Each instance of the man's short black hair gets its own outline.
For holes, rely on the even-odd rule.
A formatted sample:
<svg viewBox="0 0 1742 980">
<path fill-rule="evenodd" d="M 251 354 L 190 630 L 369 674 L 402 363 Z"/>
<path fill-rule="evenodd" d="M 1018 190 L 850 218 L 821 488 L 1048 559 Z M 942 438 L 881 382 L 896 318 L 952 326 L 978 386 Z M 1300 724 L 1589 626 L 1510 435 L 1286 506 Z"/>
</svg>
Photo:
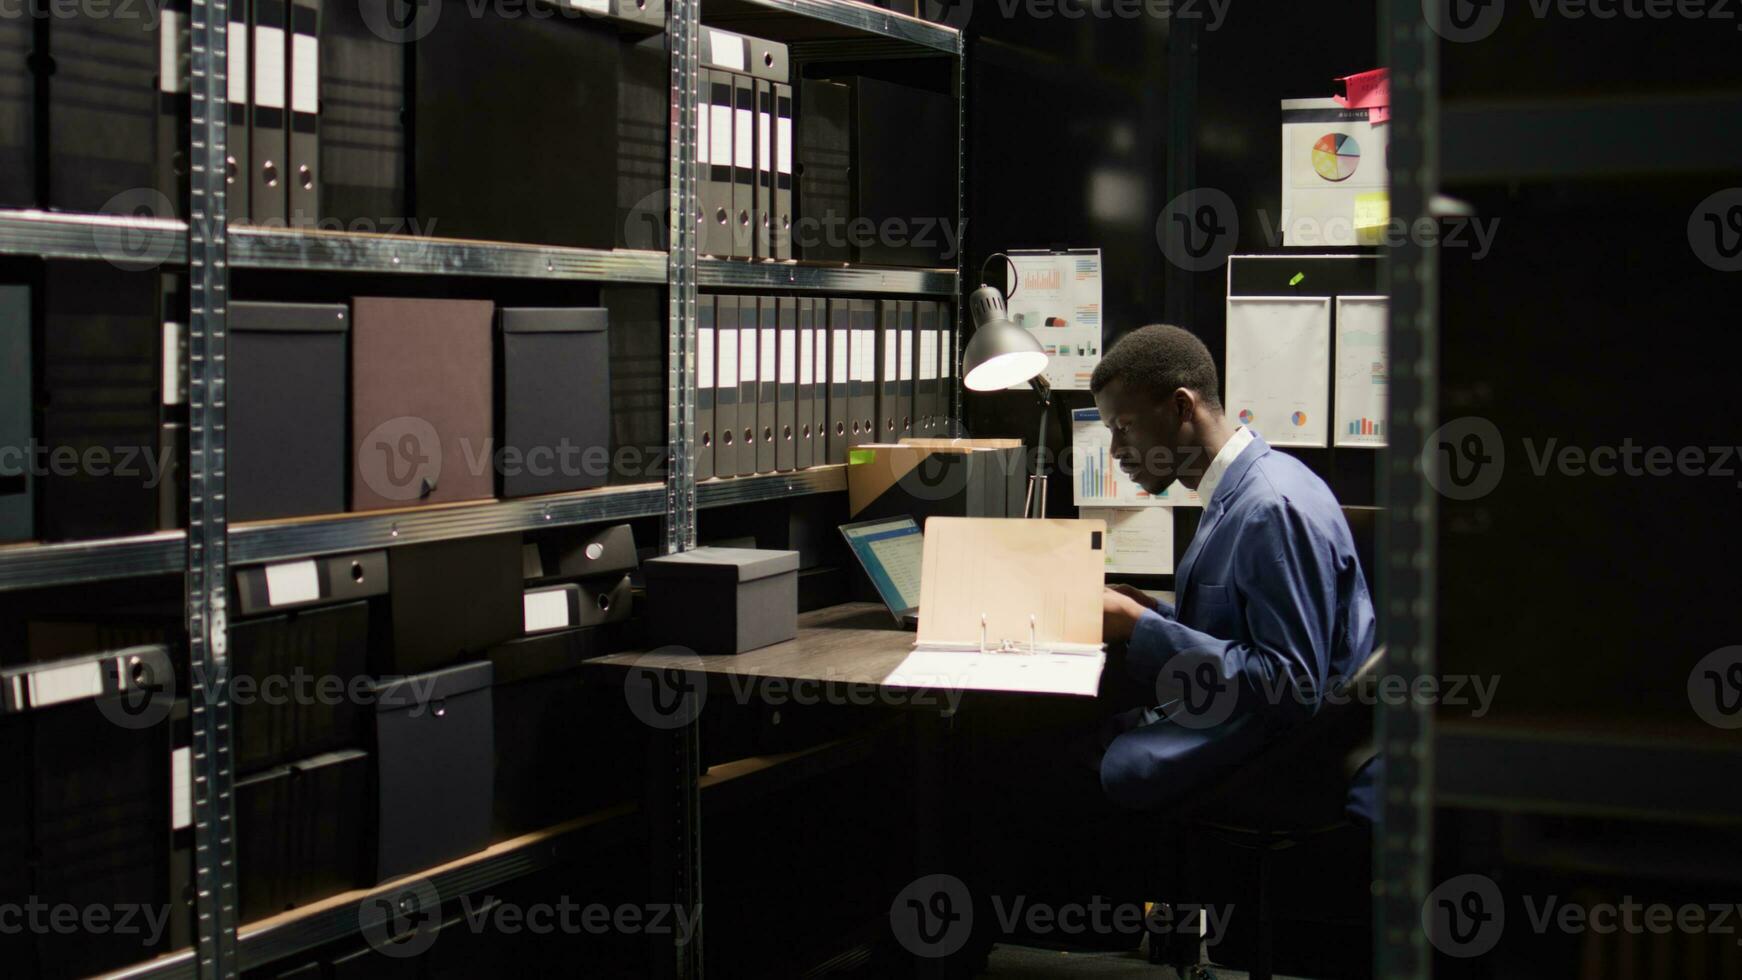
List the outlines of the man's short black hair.
<svg viewBox="0 0 1742 980">
<path fill-rule="evenodd" d="M 1151 324 L 1134 330 L 1118 340 L 1097 365 L 1091 379 L 1091 393 L 1098 393 L 1117 378 L 1125 387 L 1143 390 L 1156 400 L 1166 399 L 1181 387 L 1192 390 L 1206 406 L 1218 412 L 1221 408 L 1217 370 L 1207 347 L 1189 331 L 1173 325 Z"/>
</svg>

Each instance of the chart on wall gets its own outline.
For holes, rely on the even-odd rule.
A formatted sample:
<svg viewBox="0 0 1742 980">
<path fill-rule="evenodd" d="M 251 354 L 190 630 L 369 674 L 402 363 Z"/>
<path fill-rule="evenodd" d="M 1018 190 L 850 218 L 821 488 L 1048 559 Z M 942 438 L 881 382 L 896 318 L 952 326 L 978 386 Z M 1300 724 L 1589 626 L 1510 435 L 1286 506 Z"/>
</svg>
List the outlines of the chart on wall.
<svg viewBox="0 0 1742 980">
<path fill-rule="evenodd" d="M 1092 373 L 1101 356 L 1102 320 L 1101 254 L 1099 249 L 1076 249 L 1059 251 L 1009 251 L 1016 274 L 1016 285 L 1006 302 L 1011 321 L 1031 332 L 1049 356 L 1045 375 L 1054 390 L 1089 390 Z"/>
<path fill-rule="evenodd" d="M 1335 417 L 1333 421 L 1333 445 L 1381 447 L 1386 444 L 1386 419 L 1388 384 L 1388 356 L 1387 341 L 1388 303 L 1385 297 L 1342 296 L 1336 299 L 1336 342 Z"/>
<path fill-rule="evenodd" d="M 1273 446 L 1300 447 L 1324 447 L 1329 433 L 1331 299 L 1327 297 L 1229 297 L 1227 310 L 1226 391 L 1225 407 L 1231 419 L 1248 426 Z"/>
<path fill-rule="evenodd" d="M 1079 507 L 1193 506 L 1202 505 L 1198 494 L 1175 481 L 1158 494 L 1149 494 L 1129 478 L 1110 457 L 1111 433 L 1102 423 L 1097 408 L 1072 409 L 1072 444 L 1069 474 L 1073 482 L 1073 504 Z"/>
</svg>

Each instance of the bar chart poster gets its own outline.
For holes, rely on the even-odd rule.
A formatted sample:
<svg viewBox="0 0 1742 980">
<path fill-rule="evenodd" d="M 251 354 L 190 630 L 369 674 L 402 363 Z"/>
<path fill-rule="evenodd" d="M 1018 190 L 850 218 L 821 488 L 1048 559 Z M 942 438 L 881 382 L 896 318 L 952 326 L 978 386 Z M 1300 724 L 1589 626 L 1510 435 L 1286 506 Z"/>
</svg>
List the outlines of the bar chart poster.
<svg viewBox="0 0 1742 980">
<path fill-rule="evenodd" d="M 1386 421 L 1389 365 L 1387 344 L 1388 302 L 1386 297 L 1341 296 L 1336 299 L 1335 334 L 1336 351 L 1334 445 L 1340 447 L 1383 447 L 1386 443 Z"/>
<path fill-rule="evenodd" d="M 1044 376 L 1055 390 L 1089 390 L 1092 374 L 1101 357 L 1102 323 L 1102 278 L 1100 249 L 1092 248 L 1061 251 L 1012 251 L 1008 253 L 1015 276 L 1015 290 L 1007 297 L 1007 311 L 1012 321 L 1028 330 L 1049 356 Z M 1026 389 L 1026 382 L 1012 389 Z"/>
<path fill-rule="evenodd" d="M 1226 355 L 1226 410 L 1238 424 L 1248 426 L 1273 446 L 1300 447 L 1326 447 L 1330 431 L 1330 383 L 1331 297 L 1230 297 L 1227 302 Z"/>
<path fill-rule="evenodd" d="M 1111 433 L 1101 422 L 1098 410 L 1094 408 L 1072 409 L 1072 448 L 1069 475 L 1073 483 L 1073 503 L 1080 507 L 1192 506 L 1200 504 L 1197 493 L 1187 489 L 1176 481 L 1158 495 L 1149 494 L 1131 480 L 1110 457 Z"/>
</svg>

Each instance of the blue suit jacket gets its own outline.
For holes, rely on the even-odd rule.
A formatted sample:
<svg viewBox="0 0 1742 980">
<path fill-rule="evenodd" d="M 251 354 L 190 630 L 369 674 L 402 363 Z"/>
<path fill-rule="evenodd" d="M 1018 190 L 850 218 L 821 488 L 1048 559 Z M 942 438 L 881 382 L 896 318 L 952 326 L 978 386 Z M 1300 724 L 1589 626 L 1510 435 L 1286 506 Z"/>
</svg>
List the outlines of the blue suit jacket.
<svg viewBox="0 0 1742 980">
<path fill-rule="evenodd" d="M 1374 644 L 1375 617 L 1348 525 L 1332 492 L 1306 466 L 1255 437 L 1227 469 L 1205 508 L 1198 530 L 1175 574 L 1177 607 L 1143 614 L 1128 645 L 1127 667 L 1139 683 L 1156 690 L 1158 708 L 1123 716 L 1102 759 L 1101 780 L 1110 798 L 1127 806 L 1149 808 L 1172 804 L 1239 766 L 1271 740 L 1314 715 L 1327 685 L 1354 672 L 1367 658 Z M 1371 803 L 1369 786 L 1356 807 Z"/>
</svg>

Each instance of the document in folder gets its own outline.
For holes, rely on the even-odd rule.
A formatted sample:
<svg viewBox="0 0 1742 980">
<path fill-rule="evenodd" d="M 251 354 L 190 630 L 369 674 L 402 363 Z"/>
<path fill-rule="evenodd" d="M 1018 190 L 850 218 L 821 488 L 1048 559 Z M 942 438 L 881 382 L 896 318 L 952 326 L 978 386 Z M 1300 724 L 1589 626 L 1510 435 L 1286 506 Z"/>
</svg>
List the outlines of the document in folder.
<svg viewBox="0 0 1742 980">
<path fill-rule="evenodd" d="M 1096 696 L 1105 659 L 1101 639 L 1105 525 L 1102 521 L 932 518 L 925 522 L 918 637 L 914 651 L 883 682 L 889 685 L 918 688 L 980 690 Z"/>
</svg>

